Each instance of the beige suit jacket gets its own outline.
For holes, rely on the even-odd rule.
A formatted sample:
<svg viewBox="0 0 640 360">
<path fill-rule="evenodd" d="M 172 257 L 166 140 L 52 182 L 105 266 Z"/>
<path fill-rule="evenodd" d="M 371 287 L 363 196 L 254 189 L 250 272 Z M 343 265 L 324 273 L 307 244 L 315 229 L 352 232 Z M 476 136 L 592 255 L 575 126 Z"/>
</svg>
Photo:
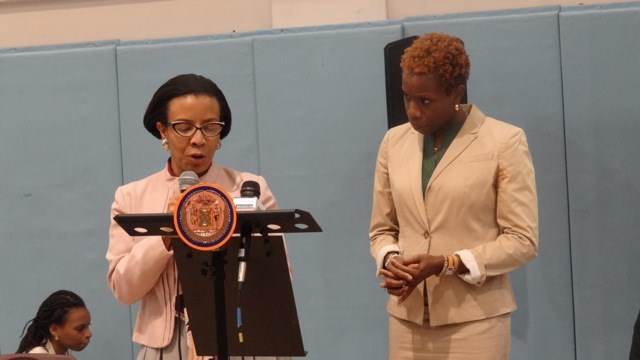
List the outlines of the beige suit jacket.
<svg viewBox="0 0 640 360">
<path fill-rule="evenodd" d="M 392 248 L 403 249 L 405 257 L 423 253 L 438 255 L 452 254 L 456 251 L 466 249 L 474 256 L 481 274 L 481 280 L 476 284 L 470 284 L 457 276 L 429 277 L 425 286 L 418 286 L 402 304 L 398 304 L 396 296 L 389 296 L 387 310 L 392 315 L 422 325 L 424 317 L 424 297 L 428 299 L 430 325 L 435 326 L 483 319 L 507 313 L 517 309 L 508 274 L 534 258 L 538 248 L 538 216 L 534 169 L 524 132 L 516 127 L 486 116 L 476 106 L 466 105 L 467 119 L 434 171 L 428 184 L 425 197 L 421 188 L 423 143 L 424 136 L 407 124 L 390 129 L 382 140 L 376 165 L 370 233 L 370 250 L 380 267 L 380 258 Z"/>
</svg>

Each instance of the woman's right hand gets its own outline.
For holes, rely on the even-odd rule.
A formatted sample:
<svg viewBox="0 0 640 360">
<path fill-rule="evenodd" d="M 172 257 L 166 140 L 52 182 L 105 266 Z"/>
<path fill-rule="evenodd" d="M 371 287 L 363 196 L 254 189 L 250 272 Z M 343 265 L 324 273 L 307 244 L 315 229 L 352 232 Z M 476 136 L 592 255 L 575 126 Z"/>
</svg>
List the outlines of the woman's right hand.
<svg viewBox="0 0 640 360">
<path fill-rule="evenodd" d="M 390 260 L 386 270 L 381 269 L 380 274 L 385 275 L 385 281 L 382 287 L 387 288 L 388 293 L 400 297 L 399 303 L 402 303 L 413 291 L 416 287 L 430 276 L 439 274 L 442 270 L 444 259 L 442 256 L 435 256 L 427 254 L 419 254 L 406 258 L 396 256 Z"/>
<path fill-rule="evenodd" d="M 177 207 L 178 205 L 179 200 L 181 196 L 181 194 L 176 194 L 170 199 L 167 205 L 167 212 L 169 213 L 173 213 Z"/>
<path fill-rule="evenodd" d="M 167 212 L 169 213 L 173 213 L 177 207 L 181 196 L 181 194 L 177 194 L 170 199 L 167 205 Z M 168 237 L 164 236 L 162 238 L 164 245 L 167 250 L 171 250 L 171 243 L 172 237 Z"/>
<path fill-rule="evenodd" d="M 413 290 L 408 288 L 408 284 L 412 279 L 412 275 L 407 272 L 404 266 L 405 262 L 401 255 L 396 254 L 394 255 L 386 255 L 390 258 L 385 257 L 385 266 L 379 270 L 379 275 L 383 276 L 384 280 L 379 286 L 386 289 L 388 294 L 401 297 L 406 296 Z M 410 267 L 414 267 L 414 265 L 410 265 Z"/>
</svg>

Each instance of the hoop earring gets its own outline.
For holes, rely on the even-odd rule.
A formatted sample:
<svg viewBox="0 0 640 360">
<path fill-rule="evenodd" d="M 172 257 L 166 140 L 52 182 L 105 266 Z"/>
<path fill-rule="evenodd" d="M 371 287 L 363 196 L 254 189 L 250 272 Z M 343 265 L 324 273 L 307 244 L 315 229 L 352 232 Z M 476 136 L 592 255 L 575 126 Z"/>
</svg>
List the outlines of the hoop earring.
<svg viewBox="0 0 640 360">
<path fill-rule="evenodd" d="M 170 151 L 169 143 L 167 139 L 165 138 L 163 138 L 161 142 L 161 146 L 164 150 L 169 151 Z"/>
<path fill-rule="evenodd" d="M 459 104 L 456 104 L 454 108 L 456 110 L 454 111 L 459 111 L 460 107 Z"/>
<path fill-rule="evenodd" d="M 222 143 L 220 139 L 216 147 L 216 150 L 218 150 L 222 147 Z"/>
</svg>

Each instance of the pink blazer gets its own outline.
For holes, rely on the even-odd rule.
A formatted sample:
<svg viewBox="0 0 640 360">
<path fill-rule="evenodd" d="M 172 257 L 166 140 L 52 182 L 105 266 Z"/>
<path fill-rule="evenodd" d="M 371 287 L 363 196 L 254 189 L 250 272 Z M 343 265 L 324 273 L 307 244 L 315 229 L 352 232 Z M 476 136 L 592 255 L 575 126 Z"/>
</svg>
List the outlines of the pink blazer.
<svg viewBox="0 0 640 360">
<path fill-rule="evenodd" d="M 407 124 L 390 129 L 383 138 L 378 155 L 375 174 L 370 234 L 370 253 L 377 259 L 391 248 L 403 249 L 406 257 L 421 253 L 444 255 L 463 249 L 469 250 L 477 261 L 481 275 L 481 281 L 473 286 L 457 276 L 429 277 L 424 286 L 420 286 L 400 305 L 395 296 L 389 296 L 387 310 L 392 315 L 422 325 L 424 317 L 424 297 L 428 298 L 430 325 L 434 326 L 483 319 L 507 313 L 517 309 L 508 274 L 534 258 L 538 248 L 538 224 L 537 201 L 534 170 L 524 132 L 516 127 L 486 116 L 475 106 L 466 105 L 467 120 L 437 166 L 428 184 L 425 196 L 421 187 L 421 172 L 424 136 Z"/>
<path fill-rule="evenodd" d="M 170 344 L 174 323 L 174 304 L 178 286 L 176 270 L 172 251 L 167 251 L 160 237 L 156 236 L 142 237 L 130 237 L 112 218 L 117 214 L 144 213 L 158 213 L 166 211 L 169 200 L 178 193 L 178 178 L 171 176 L 166 168 L 144 179 L 121 186 L 115 191 L 115 199 L 111 208 L 111 223 L 109 233 L 109 245 L 106 257 L 108 264 L 107 282 L 116 299 L 127 306 L 141 301 L 132 338 L 134 342 L 154 348 L 162 348 Z M 260 201 L 268 209 L 277 209 L 277 202 L 263 177 L 249 173 L 236 171 L 213 164 L 207 173 L 200 178 L 200 182 L 217 184 L 227 190 L 232 197 L 239 197 L 242 183 L 247 180 L 257 181 L 260 185 L 261 191 Z"/>
</svg>

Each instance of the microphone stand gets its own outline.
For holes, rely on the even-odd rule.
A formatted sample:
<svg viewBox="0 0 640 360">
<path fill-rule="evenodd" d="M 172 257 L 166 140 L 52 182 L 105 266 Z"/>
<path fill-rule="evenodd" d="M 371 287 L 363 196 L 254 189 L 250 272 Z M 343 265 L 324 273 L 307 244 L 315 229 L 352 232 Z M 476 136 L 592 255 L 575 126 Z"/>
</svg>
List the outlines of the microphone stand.
<svg viewBox="0 0 640 360">
<path fill-rule="evenodd" d="M 194 336 L 194 341 L 203 354 L 217 354 L 220 359 L 226 359 L 231 351 L 244 355 L 246 348 L 255 353 L 265 352 L 274 355 L 306 356 L 300 331 L 282 237 L 278 234 L 273 259 L 265 260 L 272 257 L 269 244 L 271 232 L 290 233 L 322 232 L 322 230 L 309 213 L 298 209 L 283 209 L 279 210 L 238 212 L 238 221 L 233 233 L 241 236 L 254 253 L 255 270 L 266 268 L 273 272 L 273 276 L 268 276 L 260 271 L 253 271 L 243 292 L 247 295 L 242 299 L 247 311 L 243 316 L 250 320 L 239 327 L 244 335 L 248 335 L 247 339 L 240 338 L 241 344 L 234 340 L 229 344 L 229 337 L 233 331 L 233 325 L 228 323 L 235 309 L 226 309 L 234 300 L 225 290 L 232 292 L 237 279 L 224 279 L 230 272 L 225 269 L 227 261 L 234 262 L 226 256 L 238 256 L 235 247 L 219 249 L 210 253 L 192 249 L 178 237 L 172 240 L 179 277 L 183 286 L 186 306 L 191 307 L 189 324 Z M 169 213 L 153 214 L 118 214 L 113 218 L 130 236 L 167 236 L 167 231 L 175 232 L 174 215 Z M 276 289 L 276 293 L 267 288 L 248 286 L 255 282 L 263 282 Z M 265 239 L 265 243 L 248 244 L 258 239 L 252 239 L 254 234 L 261 234 Z M 278 327 L 278 334 L 274 336 L 270 323 Z M 237 296 L 241 297 L 241 291 L 236 291 Z M 260 296 L 254 297 L 254 290 Z M 266 334 L 258 336 L 262 331 Z"/>
<path fill-rule="evenodd" d="M 238 260 L 239 264 L 238 275 L 238 288 L 237 299 L 236 320 L 237 328 L 240 338 L 240 345 L 244 345 L 243 336 L 242 302 L 241 291 L 245 281 L 247 264 L 249 259 L 249 255 L 252 233 L 253 228 L 250 221 L 245 221 L 240 224 L 240 232 L 239 247 Z M 244 355 L 240 358 L 244 359 Z"/>
<path fill-rule="evenodd" d="M 224 255 L 227 251 L 212 251 L 212 257 L 211 264 L 213 268 L 213 280 L 215 295 L 214 293 L 215 310 L 217 325 L 216 339 L 218 352 L 217 356 L 221 359 L 228 359 L 228 347 L 227 328 L 225 294 L 225 284 Z"/>
<path fill-rule="evenodd" d="M 238 292 L 241 292 L 245 279 L 247 262 L 249 259 L 250 244 L 252 229 L 251 224 L 243 223 L 241 226 L 239 245 L 238 262 L 239 260 L 238 283 Z"/>
</svg>

